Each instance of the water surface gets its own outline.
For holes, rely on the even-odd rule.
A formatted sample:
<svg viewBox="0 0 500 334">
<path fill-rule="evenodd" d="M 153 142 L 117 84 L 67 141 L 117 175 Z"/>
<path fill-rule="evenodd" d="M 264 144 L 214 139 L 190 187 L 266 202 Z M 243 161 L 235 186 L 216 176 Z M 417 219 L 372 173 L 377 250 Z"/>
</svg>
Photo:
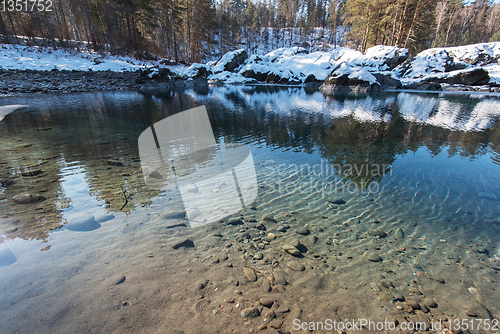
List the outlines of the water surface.
<svg viewBox="0 0 500 334">
<path fill-rule="evenodd" d="M 497 282 L 500 264 L 500 151 L 499 100 L 488 96 L 402 93 L 360 97 L 330 96 L 299 88 L 242 87 L 236 86 L 147 93 L 119 92 L 41 95 L 1 98 L 0 105 L 29 105 L 5 117 L 0 123 L 0 231 L 0 321 L 7 332 L 76 332 L 146 331 L 223 332 L 256 330 L 265 315 L 248 320 L 240 315 L 241 308 L 258 304 L 258 298 L 270 293 L 282 309 L 288 307 L 290 312 L 281 326 L 292 331 L 294 317 L 315 322 L 328 318 L 388 318 L 432 321 L 440 318 L 472 317 L 493 319 L 499 317 Z M 170 115 L 205 104 L 217 143 L 249 145 L 255 163 L 259 192 L 254 204 L 231 216 L 193 229 L 187 221 L 168 216 L 185 209 L 178 189 L 152 189 L 144 183 L 137 140 L 142 131 Z M 256 290 L 243 276 L 244 265 L 272 274 L 275 279 L 272 291 Z M 427 311 L 398 309 L 404 302 L 393 298 L 401 294 L 407 300 L 435 299 L 438 306 Z M 296 236 L 306 248 L 298 260 L 283 252 L 281 245 Z M 20 193 L 38 194 L 45 199 L 25 204 L 13 200 Z M 172 242 L 190 236 L 196 247 L 172 249 Z M 305 266 L 305 271 L 293 271 L 286 264 L 297 260 Z M 278 222 L 262 221 L 265 230 L 258 224 L 266 213 Z M 242 225 L 227 224 L 232 217 L 242 218 Z M 381 262 L 366 260 L 373 252 L 380 256 Z M 294 233 L 306 225 L 309 235 Z M 201 329 L 200 321 L 210 321 L 211 325 Z M 259 273 L 259 285 L 268 281 Z M 205 288 L 195 290 L 200 281 Z M 277 239 L 267 237 L 270 231 Z"/>
</svg>

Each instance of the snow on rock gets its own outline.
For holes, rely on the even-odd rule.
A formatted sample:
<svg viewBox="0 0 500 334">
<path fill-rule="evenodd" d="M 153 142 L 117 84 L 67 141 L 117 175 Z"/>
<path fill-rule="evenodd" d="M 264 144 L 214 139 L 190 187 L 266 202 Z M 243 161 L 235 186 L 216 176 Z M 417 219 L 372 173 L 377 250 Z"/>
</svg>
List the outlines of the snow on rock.
<svg viewBox="0 0 500 334">
<path fill-rule="evenodd" d="M 251 78 L 247 78 L 238 73 L 233 73 L 228 71 L 224 71 L 208 76 L 209 83 L 223 82 L 226 83 L 230 84 L 241 83 L 241 84 L 246 83 L 254 83 L 258 82 L 255 79 Z"/>
<path fill-rule="evenodd" d="M 390 71 L 405 61 L 409 56 L 409 51 L 406 49 L 389 46 L 375 46 L 368 49 L 365 54 L 358 51 L 347 48 L 339 48 L 332 51 L 334 54 L 334 60 L 332 64 L 335 68 L 343 64 L 345 64 L 353 68 L 358 68 L 362 67 L 366 68 L 371 72 L 375 72 Z"/>
<path fill-rule="evenodd" d="M 193 63 L 192 65 L 188 67 L 185 71 L 182 72 L 182 74 L 190 78 L 196 79 L 201 78 L 206 78 L 212 74 L 213 74 L 213 72 L 210 66 L 205 64 Z"/>
<path fill-rule="evenodd" d="M 364 56 L 365 60 L 364 64 L 367 66 L 374 67 L 379 71 L 392 70 L 396 67 L 401 64 L 409 58 L 410 54 L 408 49 L 389 46 L 378 45 L 370 48 L 366 51 Z"/>
<path fill-rule="evenodd" d="M 227 71 L 231 72 L 241 66 L 248 57 L 248 55 L 245 49 L 234 50 L 236 51 L 227 52 L 211 69 L 216 73 Z"/>
<path fill-rule="evenodd" d="M 354 71 L 349 74 L 349 79 L 355 79 L 361 81 L 367 82 L 371 85 L 377 83 L 377 80 L 374 75 L 371 74 L 367 69 L 363 68 Z"/>
<path fill-rule="evenodd" d="M 337 48 L 328 52 L 320 51 L 309 53 L 306 49 L 299 47 L 277 49 L 263 56 L 254 55 L 250 56 L 239 72 L 243 76 L 255 79 L 262 82 L 284 84 L 321 83 L 331 74 L 333 70 L 337 71 L 337 77 L 354 72 L 351 79 L 365 80 L 373 84 L 378 80 L 368 72 L 389 71 L 407 59 L 409 54 L 408 50 L 395 47 L 377 46 L 368 50 L 366 55 L 358 51 L 347 48 Z"/>
<path fill-rule="evenodd" d="M 401 77 L 401 79 L 406 86 L 418 86 L 420 83 L 425 84 L 430 82 L 455 84 L 474 85 L 483 85 L 487 84 L 498 85 L 500 84 L 500 42 L 494 42 L 490 43 L 485 43 L 455 47 L 427 49 L 418 54 L 409 63 L 399 67 L 394 72 Z"/>
<path fill-rule="evenodd" d="M 379 87 L 375 77 L 365 69 L 361 69 L 348 73 L 339 75 L 336 73 L 332 73 L 319 88 L 325 92 L 336 92 L 345 93 L 364 94 L 369 93 L 373 90 Z"/>
<path fill-rule="evenodd" d="M 428 49 L 418 54 L 411 62 L 409 66 L 406 70 L 402 69 L 402 76 L 406 78 L 410 78 L 415 79 L 428 77 L 433 74 L 440 73 L 444 73 L 450 71 L 453 63 L 453 59 L 445 49 Z"/>
<path fill-rule="evenodd" d="M 321 82 L 326 79 L 331 70 L 332 52 L 326 52 L 320 51 L 309 53 L 306 49 L 299 47 L 281 48 L 273 51 L 263 56 L 252 55 L 243 66 L 238 73 L 248 78 L 253 78 L 259 81 L 268 83 L 291 84 L 300 84 L 306 82 Z"/>
<path fill-rule="evenodd" d="M 500 64 L 489 64 L 491 65 L 484 66 L 483 69 L 487 71 L 490 78 L 490 80 L 489 84 L 493 86 L 500 86 Z"/>
<path fill-rule="evenodd" d="M 490 43 L 483 43 L 463 46 L 455 47 L 450 47 L 446 49 L 453 58 L 456 63 L 460 62 L 469 64 L 475 66 L 483 66 L 494 63 L 498 63 L 500 56 L 500 42 L 494 42 Z"/>
</svg>

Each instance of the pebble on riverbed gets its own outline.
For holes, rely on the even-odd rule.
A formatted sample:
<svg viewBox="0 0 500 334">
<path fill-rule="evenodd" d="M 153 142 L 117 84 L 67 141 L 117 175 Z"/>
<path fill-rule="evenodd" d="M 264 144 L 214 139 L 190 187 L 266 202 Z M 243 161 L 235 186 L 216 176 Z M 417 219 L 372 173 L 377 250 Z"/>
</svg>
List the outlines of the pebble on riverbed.
<svg viewBox="0 0 500 334">
<path fill-rule="evenodd" d="M 253 282 L 257 281 L 257 277 L 255 271 L 251 268 L 247 267 L 243 267 L 243 272 L 246 278 L 247 278 L 252 282 Z"/>
<path fill-rule="evenodd" d="M 287 263 L 287 267 L 295 271 L 304 271 L 305 269 L 305 267 L 300 263 L 296 261 L 291 261 Z"/>
<path fill-rule="evenodd" d="M 301 254 L 301 253 L 295 246 L 287 244 L 286 244 L 282 246 L 283 250 L 288 253 L 294 256 L 300 256 Z"/>
<path fill-rule="evenodd" d="M 381 262 L 382 260 L 382 258 L 376 253 L 370 252 L 366 254 L 365 253 L 365 258 L 369 260 L 369 261 L 376 262 Z"/>
</svg>

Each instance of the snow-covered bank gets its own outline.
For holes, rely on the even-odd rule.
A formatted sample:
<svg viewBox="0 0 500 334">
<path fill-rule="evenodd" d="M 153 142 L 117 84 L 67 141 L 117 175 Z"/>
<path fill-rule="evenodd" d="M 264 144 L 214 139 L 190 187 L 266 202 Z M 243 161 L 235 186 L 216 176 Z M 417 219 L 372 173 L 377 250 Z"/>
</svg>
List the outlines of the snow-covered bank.
<svg viewBox="0 0 500 334">
<path fill-rule="evenodd" d="M 500 42 L 494 42 L 456 47 L 428 49 L 411 58 L 408 49 L 386 46 L 375 46 L 363 53 L 348 48 L 340 47 L 325 51 L 310 52 L 302 47 L 281 48 L 262 55 L 250 55 L 243 49 L 228 52 L 220 60 L 202 64 L 195 63 L 190 66 L 179 65 L 173 66 L 168 61 L 160 59 L 147 61 L 138 60 L 132 57 L 116 56 L 88 51 L 77 52 L 64 49 L 54 49 L 46 47 L 0 44 L 0 94 L 32 92 L 77 91 L 141 88 L 145 85 L 165 83 L 171 86 L 189 84 L 251 84 L 320 85 L 324 91 L 361 92 L 384 89 L 450 90 L 454 91 L 467 90 L 498 91 L 500 86 Z M 99 79 L 108 82 L 99 85 Z"/>
<path fill-rule="evenodd" d="M 347 87 L 354 86 L 402 88 L 423 89 L 454 89 L 459 90 L 465 86 L 500 86 L 500 42 L 494 42 L 456 47 L 428 49 L 411 58 L 408 49 L 385 46 L 376 46 L 369 49 L 364 53 L 347 48 L 338 48 L 327 51 L 308 52 L 306 49 L 298 47 L 277 49 L 263 56 L 255 55 L 240 57 L 240 61 L 235 63 L 232 59 L 245 50 L 239 50 L 228 53 L 217 63 L 193 65 L 192 68 L 202 66 L 208 80 L 230 83 L 247 83 L 258 82 L 272 84 L 296 84 L 321 83 L 327 80 L 323 86 Z M 232 70 L 224 69 L 224 64 L 232 60 Z"/>
<path fill-rule="evenodd" d="M 0 44 L 0 69 L 11 70 L 27 70 L 48 71 L 52 70 L 101 71 L 106 71 L 108 70 L 116 72 L 129 71 L 136 71 L 157 65 L 159 61 L 141 61 L 131 57 L 102 54 L 87 50 L 79 51 L 60 48 L 56 49 L 39 46 L 28 46 L 12 44 Z"/>
</svg>

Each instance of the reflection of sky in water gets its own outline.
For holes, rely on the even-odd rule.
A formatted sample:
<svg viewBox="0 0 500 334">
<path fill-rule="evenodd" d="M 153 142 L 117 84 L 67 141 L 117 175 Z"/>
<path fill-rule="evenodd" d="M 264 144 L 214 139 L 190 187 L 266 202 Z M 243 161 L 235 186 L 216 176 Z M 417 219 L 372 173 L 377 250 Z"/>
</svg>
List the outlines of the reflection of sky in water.
<svg viewBox="0 0 500 334">
<path fill-rule="evenodd" d="M 97 208 L 103 206 L 95 197 L 89 193 L 89 187 L 85 179 L 86 173 L 84 166 L 80 165 L 79 162 L 74 162 L 61 169 L 62 179 L 61 186 L 64 192 L 65 197 L 69 199 L 69 202 L 63 210 L 63 217 L 69 221 L 75 217 L 89 214 L 96 215 L 102 210 L 104 214 L 106 209 L 96 210 Z"/>
</svg>

